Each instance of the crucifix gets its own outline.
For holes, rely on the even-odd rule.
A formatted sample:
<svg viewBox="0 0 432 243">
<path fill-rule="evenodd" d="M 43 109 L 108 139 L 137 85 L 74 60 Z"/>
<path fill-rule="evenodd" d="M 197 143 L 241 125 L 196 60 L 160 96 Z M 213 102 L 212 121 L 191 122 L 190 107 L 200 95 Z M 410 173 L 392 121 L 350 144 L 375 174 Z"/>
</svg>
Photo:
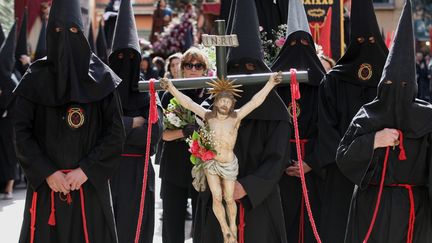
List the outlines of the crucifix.
<svg viewBox="0 0 432 243">
<path fill-rule="evenodd" d="M 222 79 L 229 80 L 235 80 L 235 83 L 239 85 L 253 85 L 262 84 L 268 80 L 272 73 L 249 74 L 241 75 L 227 75 L 226 52 L 227 54 L 226 47 L 235 47 L 239 45 L 236 35 L 225 35 L 225 20 L 215 20 L 218 35 L 203 35 L 202 37 L 204 46 L 216 46 L 216 56 L 217 76 L 221 81 Z M 208 84 L 216 78 L 213 77 L 201 77 L 197 78 L 190 78 L 172 79 L 170 80 L 178 90 L 182 90 L 204 88 L 210 88 L 212 87 Z M 307 71 L 297 71 L 296 75 L 298 83 L 306 82 L 308 79 L 308 75 Z M 140 81 L 138 87 L 139 91 L 144 92 L 149 91 L 149 81 Z M 282 84 L 289 84 L 291 80 L 291 72 L 282 72 Z M 160 86 L 160 81 L 154 81 L 155 90 L 163 90 Z"/>
<path fill-rule="evenodd" d="M 267 96 L 277 84 L 281 83 L 283 79 L 291 81 L 291 73 L 271 73 L 229 76 L 226 75 L 226 46 L 239 46 L 235 35 L 224 36 L 224 21 L 218 19 L 217 23 L 219 35 L 211 36 L 207 35 L 203 36 L 203 45 L 216 45 L 217 69 L 217 79 L 213 81 L 214 77 L 202 78 L 169 80 L 164 78 L 157 82 L 157 86 L 171 93 L 182 106 L 191 111 L 204 120 L 210 131 L 214 133 L 213 140 L 215 155 L 207 159 L 201 157 L 202 163 L 194 166 L 192 171 L 193 185 L 197 191 L 204 191 L 208 185 L 213 197 L 213 211 L 220 225 L 225 243 L 237 243 L 237 227 L 236 223 L 237 207 L 233 195 L 239 167 L 237 158 L 234 152 L 240 121 L 263 103 Z M 209 92 L 214 99 L 212 110 L 204 108 L 179 91 L 179 89 L 201 88 L 207 86 L 211 88 Z M 238 109 L 234 109 L 236 101 L 235 96 L 240 97 L 240 86 L 250 84 L 262 83 L 266 81 L 263 88 L 253 96 L 251 100 Z M 299 78 L 303 81 L 307 80 L 307 72 L 301 72 Z M 144 91 L 144 83 L 140 83 L 140 89 Z M 223 200 L 226 202 L 224 207 Z"/>
</svg>

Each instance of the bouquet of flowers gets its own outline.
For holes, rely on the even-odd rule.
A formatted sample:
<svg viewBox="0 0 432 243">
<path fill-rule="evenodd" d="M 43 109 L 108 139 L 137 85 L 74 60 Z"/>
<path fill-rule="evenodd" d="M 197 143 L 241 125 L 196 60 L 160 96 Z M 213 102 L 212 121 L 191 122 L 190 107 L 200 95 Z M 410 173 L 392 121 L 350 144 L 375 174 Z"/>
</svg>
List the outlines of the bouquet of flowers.
<svg viewBox="0 0 432 243">
<path fill-rule="evenodd" d="M 164 56 L 168 56 L 174 53 L 178 52 L 182 52 L 186 50 L 194 44 L 194 33 L 196 32 L 195 25 L 195 14 L 193 8 L 188 10 L 184 13 L 178 17 L 173 18 L 168 26 L 164 30 L 164 32 L 160 33 L 158 41 L 153 43 L 153 47 L 154 53 Z"/>
<path fill-rule="evenodd" d="M 208 126 L 205 126 L 194 132 L 191 137 L 187 139 L 189 146 L 189 151 L 191 154 L 190 159 L 193 165 L 200 166 L 204 163 L 215 158 L 216 154 L 214 139 L 214 132 L 210 130 Z"/>
<path fill-rule="evenodd" d="M 172 98 L 169 103 L 167 109 L 163 110 L 164 115 L 163 119 L 165 128 L 173 130 L 176 129 L 181 129 L 185 127 L 186 125 L 191 124 L 195 122 L 195 118 L 194 114 L 190 111 L 181 106 L 175 98 Z"/>
<path fill-rule="evenodd" d="M 277 30 L 272 30 L 273 38 L 274 39 L 268 39 L 268 33 L 265 31 L 263 31 L 262 27 L 260 27 L 262 44 L 264 53 L 264 60 L 267 65 L 271 66 L 271 65 L 279 53 L 283 46 L 286 40 L 286 33 L 287 25 L 283 24 L 278 26 Z"/>
</svg>

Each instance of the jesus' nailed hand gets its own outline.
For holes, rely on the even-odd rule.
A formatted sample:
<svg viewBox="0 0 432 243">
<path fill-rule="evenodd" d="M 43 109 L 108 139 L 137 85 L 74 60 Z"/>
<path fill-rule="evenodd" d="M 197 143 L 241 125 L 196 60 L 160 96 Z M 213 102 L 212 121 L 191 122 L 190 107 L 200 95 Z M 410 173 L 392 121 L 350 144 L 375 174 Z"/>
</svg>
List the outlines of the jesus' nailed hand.
<svg viewBox="0 0 432 243">
<path fill-rule="evenodd" d="M 216 154 L 215 158 L 204 166 L 204 171 L 207 183 L 212 193 L 213 201 L 213 211 L 220 224 L 224 238 L 224 243 L 237 243 L 237 237 L 236 217 L 237 209 L 233 196 L 238 169 L 238 163 L 234 151 L 238 130 L 241 120 L 262 104 L 267 96 L 275 86 L 282 81 L 282 72 L 272 74 L 265 85 L 259 92 L 255 94 L 251 100 L 239 109 L 234 109 L 236 100 L 235 98 L 241 90 L 236 89 L 240 85 L 233 85 L 233 82 L 225 80 L 217 80 L 210 84 L 213 88 L 210 92 L 214 96 L 214 101 L 212 110 L 205 109 L 175 88 L 171 81 L 167 79 L 161 79 L 160 84 L 162 88 L 170 92 L 184 108 L 190 110 L 203 119 L 214 133 L 214 141 Z M 225 209 L 222 202 L 222 198 L 225 199 L 229 223 L 229 227 L 225 215 Z"/>
</svg>

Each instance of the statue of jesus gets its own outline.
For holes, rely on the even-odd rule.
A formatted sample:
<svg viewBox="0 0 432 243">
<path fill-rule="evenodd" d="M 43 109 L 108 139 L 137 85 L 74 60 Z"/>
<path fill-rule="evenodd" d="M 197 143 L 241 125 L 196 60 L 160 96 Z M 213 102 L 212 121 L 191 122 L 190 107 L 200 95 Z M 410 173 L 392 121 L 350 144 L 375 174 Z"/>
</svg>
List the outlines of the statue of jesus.
<svg viewBox="0 0 432 243">
<path fill-rule="evenodd" d="M 251 100 L 239 109 L 234 109 L 236 100 L 235 98 L 241 90 L 236 89 L 242 85 L 233 85 L 233 82 L 225 80 L 217 80 L 208 84 L 213 87 L 209 92 L 214 97 L 214 101 L 212 110 L 207 110 L 198 104 L 175 88 L 171 81 L 167 79 L 160 79 L 161 87 L 171 93 L 184 108 L 190 110 L 203 119 L 214 133 L 214 140 L 216 155 L 213 160 L 206 161 L 203 167 L 206 180 L 212 194 L 213 202 L 213 211 L 221 227 L 224 239 L 224 243 L 237 243 L 237 230 L 236 221 L 237 207 L 233 195 L 238 173 L 238 161 L 233 151 L 236 143 L 238 129 L 241 121 L 245 117 L 262 104 L 267 96 L 273 88 L 282 81 L 282 74 L 280 72 L 272 74 L 266 84 L 259 92 L 255 94 Z M 199 184 L 202 180 L 196 178 L 199 173 L 193 173 L 194 181 L 194 187 L 199 191 L 205 190 L 205 185 Z M 226 219 L 226 212 L 221 198 L 225 199 L 229 224 Z"/>
</svg>

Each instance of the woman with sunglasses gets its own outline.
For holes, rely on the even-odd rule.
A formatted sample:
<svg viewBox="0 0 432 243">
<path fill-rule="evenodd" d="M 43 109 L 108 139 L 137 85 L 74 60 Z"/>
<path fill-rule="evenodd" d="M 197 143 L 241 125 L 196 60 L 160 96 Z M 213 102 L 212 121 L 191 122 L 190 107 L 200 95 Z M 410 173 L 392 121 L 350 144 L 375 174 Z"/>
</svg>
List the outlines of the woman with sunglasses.
<svg viewBox="0 0 432 243">
<path fill-rule="evenodd" d="M 188 198 L 192 197 L 192 211 L 194 211 L 197 193 L 192 187 L 192 180 L 191 173 L 192 165 L 189 158 L 188 146 L 185 140 L 192 134 L 196 127 L 196 124 L 190 124 L 182 129 L 171 130 L 166 128 L 163 133 L 163 140 L 164 142 L 160 170 L 160 176 L 162 180 L 163 215 L 162 224 L 162 238 L 164 243 L 183 243 L 185 239 L 185 218 Z M 199 49 L 192 47 L 182 55 L 180 66 L 180 72 L 184 78 L 193 78 L 206 76 L 208 69 L 208 61 L 205 55 Z M 200 104 L 208 97 L 204 89 L 188 90 L 183 92 L 197 103 Z M 173 96 L 167 92 L 162 96 L 162 106 L 166 108 Z"/>
</svg>

